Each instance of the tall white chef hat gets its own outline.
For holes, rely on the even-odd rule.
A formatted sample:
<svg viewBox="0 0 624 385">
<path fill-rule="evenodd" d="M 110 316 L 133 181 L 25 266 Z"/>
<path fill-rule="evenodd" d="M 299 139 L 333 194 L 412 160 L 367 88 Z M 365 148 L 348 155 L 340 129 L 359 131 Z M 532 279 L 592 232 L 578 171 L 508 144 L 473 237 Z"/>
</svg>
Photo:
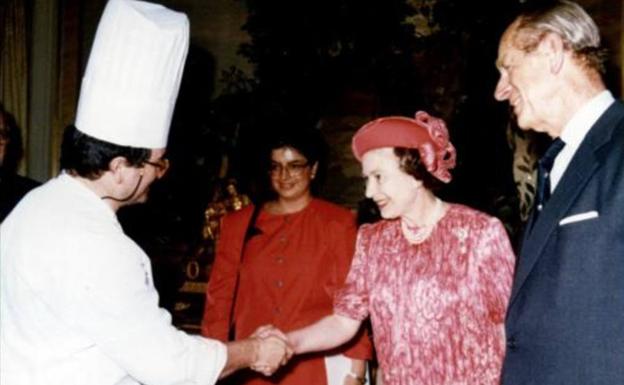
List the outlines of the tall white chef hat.
<svg viewBox="0 0 624 385">
<path fill-rule="evenodd" d="M 92 137 L 119 145 L 151 149 L 166 148 L 172 115 L 179 88 L 188 47 L 189 33 L 189 23 L 185 14 L 170 10 L 160 5 L 138 1 L 124 0 L 109 0 L 100 21 L 82 83 L 75 124 L 78 130 Z"/>
</svg>

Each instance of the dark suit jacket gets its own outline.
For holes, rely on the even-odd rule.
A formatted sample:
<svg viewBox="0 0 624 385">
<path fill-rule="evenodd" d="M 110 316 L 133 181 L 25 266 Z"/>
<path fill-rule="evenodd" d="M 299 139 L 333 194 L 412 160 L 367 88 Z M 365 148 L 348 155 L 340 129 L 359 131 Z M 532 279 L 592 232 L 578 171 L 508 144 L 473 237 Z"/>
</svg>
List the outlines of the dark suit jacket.
<svg viewBox="0 0 624 385">
<path fill-rule="evenodd" d="M 32 189 L 40 185 L 40 183 L 34 180 L 19 175 L 0 166 L 0 223 L 4 221 L 5 218 L 23 197 L 25 195 Z"/>
<path fill-rule="evenodd" d="M 547 204 L 526 233 L 520 255 L 506 319 L 507 349 L 501 382 L 505 385 L 553 384 L 578 385 L 624 384 L 624 105 L 616 100 L 590 130 L 572 159 Z"/>
</svg>

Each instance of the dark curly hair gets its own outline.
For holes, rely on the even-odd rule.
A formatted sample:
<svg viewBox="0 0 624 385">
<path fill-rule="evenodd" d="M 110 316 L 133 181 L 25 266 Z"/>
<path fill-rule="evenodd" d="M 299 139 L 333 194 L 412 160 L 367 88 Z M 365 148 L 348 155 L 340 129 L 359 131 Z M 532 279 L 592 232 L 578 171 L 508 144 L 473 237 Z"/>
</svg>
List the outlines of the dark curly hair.
<svg viewBox="0 0 624 385">
<path fill-rule="evenodd" d="M 324 181 L 328 150 L 327 145 L 319 131 L 313 128 L 305 128 L 281 127 L 273 131 L 273 133 L 269 138 L 262 157 L 262 166 L 265 171 L 269 169 L 271 162 L 271 155 L 273 150 L 288 147 L 295 150 L 305 157 L 310 166 L 318 163 L 317 170 L 315 178 L 311 182 L 312 193 L 316 193 L 319 187 Z"/>
<path fill-rule="evenodd" d="M 399 159 L 399 166 L 401 170 L 415 178 L 417 180 L 421 181 L 426 189 L 433 191 L 439 190 L 444 184 L 429 172 L 421 161 L 419 150 L 413 148 L 395 147 L 394 149 L 394 153 Z"/>
</svg>

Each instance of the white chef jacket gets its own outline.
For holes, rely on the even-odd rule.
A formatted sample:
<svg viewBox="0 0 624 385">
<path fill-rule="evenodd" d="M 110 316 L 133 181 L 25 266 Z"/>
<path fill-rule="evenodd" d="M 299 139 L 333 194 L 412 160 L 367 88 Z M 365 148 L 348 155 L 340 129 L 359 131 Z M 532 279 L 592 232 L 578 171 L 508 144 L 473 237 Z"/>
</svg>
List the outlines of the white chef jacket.
<svg viewBox="0 0 624 385">
<path fill-rule="evenodd" d="M 195 384 L 213 384 L 224 366 L 227 354 L 225 345 L 217 341 L 185 334 L 172 326 L 170 313 L 158 307 L 158 295 L 153 285 L 150 261 L 141 248 L 125 235 L 112 209 L 89 189 L 71 176 L 63 174 L 29 193 L 0 226 L 0 385 L 30 385 Z"/>
</svg>

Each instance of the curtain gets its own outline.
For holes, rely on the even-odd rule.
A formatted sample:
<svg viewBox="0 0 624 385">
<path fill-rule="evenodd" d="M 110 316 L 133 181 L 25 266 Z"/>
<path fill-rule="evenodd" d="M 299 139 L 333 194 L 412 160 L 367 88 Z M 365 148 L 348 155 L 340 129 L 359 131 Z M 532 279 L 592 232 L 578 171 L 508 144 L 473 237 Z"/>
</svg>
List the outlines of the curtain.
<svg viewBox="0 0 624 385">
<path fill-rule="evenodd" d="M 28 88 L 27 26 L 26 25 L 25 4 L 24 0 L 1 0 L 0 5 L 0 101 L 4 106 L 6 111 L 13 115 L 18 125 L 22 130 L 22 138 L 27 138 Z M 23 162 L 21 172 L 26 167 Z"/>
</svg>

